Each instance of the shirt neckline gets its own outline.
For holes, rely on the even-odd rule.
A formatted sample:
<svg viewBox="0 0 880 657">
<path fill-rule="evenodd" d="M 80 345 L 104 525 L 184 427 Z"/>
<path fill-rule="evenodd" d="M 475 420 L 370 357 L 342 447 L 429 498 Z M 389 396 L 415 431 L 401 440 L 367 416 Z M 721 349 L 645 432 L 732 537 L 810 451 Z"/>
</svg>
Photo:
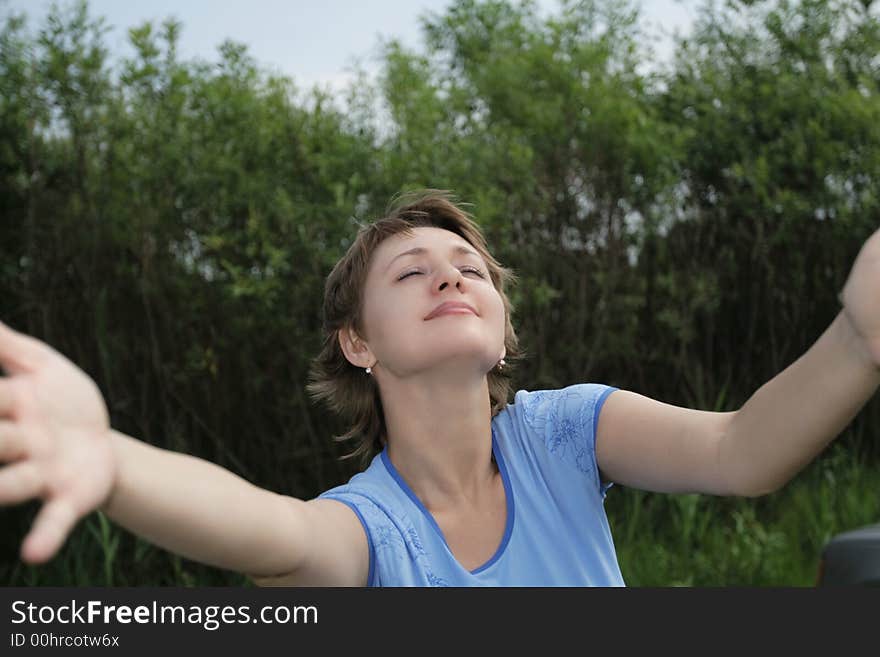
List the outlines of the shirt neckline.
<svg viewBox="0 0 880 657">
<path fill-rule="evenodd" d="M 512 533 L 514 521 L 515 508 L 512 491 L 505 462 L 496 441 L 494 426 L 492 426 L 492 450 L 501 475 L 506 499 L 506 521 L 505 530 L 499 545 L 495 553 L 487 562 L 473 570 L 468 571 L 471 575 L 476 575 L 492 566 L 502 555 L 506 548 Z M 441 539 L 449 554 L 458 566 L 465 569 L 452 552 L 441 529 L 431 514 L 422 503 L 396 469 L 388 455 L 387 443 L 381 454 L 382 461 L 389 473 L 403 491 L 417 507 Z"/>
</svg>

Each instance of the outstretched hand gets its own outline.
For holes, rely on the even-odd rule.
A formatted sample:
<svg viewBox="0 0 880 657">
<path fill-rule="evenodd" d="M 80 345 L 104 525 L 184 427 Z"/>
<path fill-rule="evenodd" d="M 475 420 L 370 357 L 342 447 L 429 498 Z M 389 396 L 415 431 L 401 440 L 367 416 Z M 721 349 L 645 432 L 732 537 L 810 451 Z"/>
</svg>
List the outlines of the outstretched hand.
<svg viewBox="0 0 880 657">
<path fill-rule="evenodd" d="M 866 351 L 873 360 L 873 364 L 880 370 L 880 230 L 876 230 L 866 241 L 858 255 L 840 296 L 843 304 L 845 313 L 855 331 L 862 339 Z"/>
<path fill-rule="evenodd" d="M 7 375 L 0 378 L 0 462 L 7 464 L 0 468 L 0 505 L 16 504 L 39 497 L 44 503 L 22 545 L 21 556 L 25 562 L 43 563 L 55 555 L 78 520 L 104 503 L 110 495 L 116 475 L 116 464 L 111 443 L 108 410 L 95 382 L 62 355 L 41 341 L 0 324 L 0 364 Z"/>
</svg>

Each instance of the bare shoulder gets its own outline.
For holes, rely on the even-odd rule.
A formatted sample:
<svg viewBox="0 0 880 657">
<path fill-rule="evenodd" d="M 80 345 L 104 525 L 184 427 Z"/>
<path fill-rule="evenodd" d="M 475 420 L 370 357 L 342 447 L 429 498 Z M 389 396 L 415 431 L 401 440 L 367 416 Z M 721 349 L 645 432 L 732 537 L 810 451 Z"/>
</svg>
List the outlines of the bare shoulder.
<svg viewBox="0 0 880 657">
<path fill-rule="evenodd" d="M 365 530 L 356 513 L 344 503 L 329 499 L 316 499 L 305 501 L 289 498 L 291 504 L 296 506 L 300 518 L 302 555 L 297 567 L 292 572 L 276 576 L 252 578 L 255 584 L 262 586 L 328 586 L 333 587 L 366 586 L 369 572 L 369 549 Z"/>
<path fill-rule="evenodd" d="M 678 493 L 695 492 L 722 495 L 733 494 L 720 468 L 721 442 L 736 412 L 713 412 L 674 406 L 627 390 L 616 390 L 607 397 L 599 416 L 596 437 L 596 459 L 603 478 L 626 486 L 659 492 Z"/>
</svg>

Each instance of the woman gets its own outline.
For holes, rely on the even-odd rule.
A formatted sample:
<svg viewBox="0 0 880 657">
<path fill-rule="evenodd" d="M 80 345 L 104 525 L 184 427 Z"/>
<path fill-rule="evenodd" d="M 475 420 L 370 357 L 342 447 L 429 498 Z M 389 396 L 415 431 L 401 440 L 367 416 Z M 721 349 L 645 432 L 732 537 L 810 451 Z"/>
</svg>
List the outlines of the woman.
<svg viewBox="0 0 880 657">
<path fill-rule="evenodd" d="M 45 344 L 4 327 L 0 331 L 0 362 L 9 376 L 0 385 L 0 459 L 8 463 L 0 473 L 0 504 L 13 504 L 39 496 L 46 501 L 22 545 L 23 560 L 43 563 L 55 554 L 78 519 L 96 508 L 145 539 L 188 558 L 246 574 L 259 585 L 623 585 L 602 503 L 610 481 L 651 491 L 756 496 L 778 489 L 815 457 L 851 420 L 880 383 L 880 230 L 863 246 L 841 295 L 844 308 L 810 350 L 759 390 L 736 412 L 717 413 L 673 407 L 630 392 L 595 384 L 577 384 L 560 390 L 518 391 L 510 404 L 506 361 L 519 355 L 504 286 L 513 276 L 493 259 L 476 224 L 442 192 L 429 190 L 405 200 L 384 219 L 361 229 L 355 242 L 328 277 L 325 293 L 325 345 L 313 364 L 310 392 L 350 420 L 346 437 L 361 440 L 356 452 L 370 464 L 349 482 L 307 502 L 271 493 L 201 459 L 159 449 L 112 430 L 101 394 L 86 375 Z"/>
</svg>

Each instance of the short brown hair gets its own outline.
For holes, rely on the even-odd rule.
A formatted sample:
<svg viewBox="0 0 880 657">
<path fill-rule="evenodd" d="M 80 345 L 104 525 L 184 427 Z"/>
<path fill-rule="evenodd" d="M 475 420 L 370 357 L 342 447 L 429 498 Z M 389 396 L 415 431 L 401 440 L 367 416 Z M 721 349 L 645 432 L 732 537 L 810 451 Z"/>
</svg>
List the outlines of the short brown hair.
<svg viewBox="0 0 880 657">
<path fill-rule="evenodd" d="M 503 370 L 494 367 L 487 375 L 492 418 L 507 405 L 511 389 L 511 365 L 524 356 L 510 318 L 513 310 L 505 290 L 517 281 L 513 271 L 501 266 L 489 252 L 482 231 L 469 214 L 456 203 L 451 191 L 427 189 L 405 193 L 392 200 L 383 218 L 369 224 L 361 224 L 355 240 L 346 253 L 337 263 L 326 279 L 323 309 L 323 344 L 320 354 L 311 361 L 307 390 L 314 399 L 325 403 L 351 427 L 340 436 L 333 436 L 336 441 L 357 441 L 356 449 L 342 458 L 361 457 L 364 466 L 386 445 L 386 427 L 376 380 L 347 360 L 339 344 L 338 331 L 350 327 L 362 336 L 362 307 L 364 288 L 371 257 L 383 240 L 397 234 L 410 235 L 415 227 L 434 227 L 448 230 L 459 235 L 478 251 L 487 264 L 492 282 L 502 298 L 505 311 L 505 365 Z"/>
</svg>

